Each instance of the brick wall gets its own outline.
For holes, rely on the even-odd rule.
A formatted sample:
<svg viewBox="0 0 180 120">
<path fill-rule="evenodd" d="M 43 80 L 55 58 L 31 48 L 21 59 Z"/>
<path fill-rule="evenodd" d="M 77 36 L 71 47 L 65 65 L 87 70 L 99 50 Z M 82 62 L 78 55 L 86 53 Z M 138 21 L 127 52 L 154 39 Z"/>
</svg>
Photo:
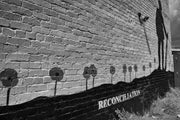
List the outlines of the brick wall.
<svg viewBox="0 0 180 120">
<path fill-rule="evenodd" d="M 94 64 L 97 69 L 97 75 L 95 78 L 95 86 L 111 82 L 110 66 L 114 66 L 116 70 L 115 74 L 113 76 L 113 82 L 114 84 L 120 81 L 124 81 L 129 82 L 136 78 L 148 75 L 158 66 L 158 43 L 155 24 L 155 13 L 158 5 L 156 0 L 101 0 L 0 0 L 0 73 L 7 68 L 15 69 L 18 74 L 18 84 L 11 89 L 9 105 L 23 103 L 39 96 L 53 96 L 54 90 L 54 82 L 49 75 L 49 71 L 54 67 L 60 67 L 64 73 L 63 79 L 57 83 L 57 91 L 56 95 L 64 95 L 77 93 L 86 89 L 86 82 L 83 76 L 84 67 Z M 140 24 L 138 18 L 137 12 L 141 12 L 143 16 L 149 16 L 149 20 L 145 24 L 149 44 L 151 52 L 150 54 L 143 28 Z M 164 0 L 162 1 L 164 21 L 168 32 L 170 34 L 168 4 L 168 0 Z M 2 87 L 4 86 L 0 82 L 0 104 L 5 106 L 6 102 L 7 88 Z M 168 66 L 168 70 L 172 70 L 172 57 L 170 51 L 171 46 L 169 43 Z M 88 80 L 88 89 L 92 88 L 93 77 Z M 137 67 L 137 72 L 134 68 L 135 64 Z M 123 70 L 124 66 L 126 66 L 127 70 Z M 149 66 L 151 62 L 152 67 Z"/>
</svg>

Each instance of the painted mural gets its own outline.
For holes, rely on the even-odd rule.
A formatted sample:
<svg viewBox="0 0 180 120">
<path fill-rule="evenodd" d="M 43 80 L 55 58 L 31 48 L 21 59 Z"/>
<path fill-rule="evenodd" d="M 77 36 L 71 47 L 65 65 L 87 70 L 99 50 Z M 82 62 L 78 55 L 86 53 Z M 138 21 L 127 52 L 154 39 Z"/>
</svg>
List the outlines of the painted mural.
<svg viewBox="0 0 180 120">
<path fill-rule="evenodd" d="M 174 86 L 173 77 L 173 72 L 167 71 L 169 48 L 168 43 L 168 34 L 163 17 L 161 1 L 158 0 L 158 7 L 153 3 L 151 7 L 156 8 L 156 17 L 152 26 L 155 24 L 157 40 L 157 51 L 153 45 L 155 45 L 149 34 L 149 29 L 147 23 L 152 20 L 151 16 L 147 13 L 140 10 L 136 10 L 127 2 L 123 2 L 124 6 L 129 8 L 121 15 L 117 14 L 113 7 L 118 4 L 117 1 L 100 1 L 94 0 L 86 2 L 80 0 L 76 3 L 66 0 L 62 0 L 59 2 L 46 0 L 41 3 L 37 1 L 31 4 L 27 1 L 16 0 L 20 2 L 4 0 L 0 6 L 0 13 L 4 16 L 3 20 L 0 19 L 0 33 L 2 28 L 3 34 L 8 34 L 0 38 L 1 41 L 5 40 L 5 43 L 0 43 L 3 47 L 12 46 L 17 49 L 10 49 L 1 61 L 6 63 L 0 73 L 0 80 L 2 84 L 2 88 L 5 92 L 6 96 L 4 100 L 6 104 L 0 106 L 0 120 L 85 120 L 115 120 L 123 118 L 126 112 L 142 115 L 148 111 L 153 101 L 160 97 L 164 97 L 167 91 Z M 10 100 L 13 101 L 14 88 L 18 94 L 23 90 L 32 93 L 43 93 L 43 95 L 39 94 L 35 97 L 20 104 L 10 104 Z M 25 7 L 27 14 L 23 13 L 16 6 L 13 14 L 9 12 L 10 8 L 5 8 L 6 3 Z M 13 24 L 13 22 L 5 24 L 4 19 L 17 21 L 22 19 L 19 15 L 28 15 L 26 19 L 23 17 L 23 23 L 18 26 Z M 22 31 L 18 31 L 19 27 L 28 31 L 27 33 L 28 40 L 25 39 Z M 109 19 L 97 16 L 102 14 L 111 14 Z M 8 62 L 7 57 L 16 65 L 5 66 Z M 27 12 L 29 10 L 33 10 L 33 16 L 39 19 L 30 19 L 31 11 Z M 123 16 L 126 20 L 127 24 L 122 23 L 125 21 L 117 21 Z M 19 45 L 12 45 L 7 42 L 13 42 L 14 39 Z M 111 9 L 102 10 L 107 3 Z M 90 22 L 87 24 L 78 20 L 79 15 L 82 20 Z M 71 10 L 81 12 L 77 14 L 68 11 Z M 59 12 L 67 12 L 67 15 L 61 15 Z M 32 30 L 26 25 L 26 23 L 31 24 Z M 158 57 L 158 69 L 156 65 L 157 55 Z M 15 16 L 9 19 L 9 14 Z M 16 33 L 16 37 L 12 32 L 14 29 Z M 39 28 L 36 26 L 42 26 L 46 29 Z M 134 15 L 125 15 L 126 12 Z M 135 27 L 134 32 L 130 27 Z M 118 35 L 120 30 L 123 35 Z M 48 7 L 42 9 L 42 5 Z M 63 11 L 57 7 L 63 7 Z M 9 24 L 13 30 L 9 30 Z M 90 23 L 94 27 L 88 27 Z M 101 29 L 103 25 L 107 29 Z M 135 4 L 140 5 L 142 1 Z M 36 49 L 29 49 L 34 46 Z M 90 6 L 94 9 L 92 10 L 88 7 Z M 22 38 L 17 40 L 17 36 Z M 36 39 L 40 41 L 38 45 Z M 49 85 L 44 87 L 44 83 Z M 26 88 L 21 87 L 26 84 Z M 44 94 L 48 90 L 48 95 Z M 27 53 L 20 54 L 22 51 Z M 72 22 L 76 20 L 77 24 Z M 129 12 L 132 8 L 134 11 Z M 15 17 L 16 13 L 20 14 Z M 27 96 L 29 93 L 24 92 Z M 38 32 L 34 35 L 34 31 Z M 22 34 L 18 36 L 18 32 Z M 40 4 L 38 7 L 36 4 Z M 46 13 L 46 15 L 40 13 Z M 116 38 L 110 38 L 116 36 Z M 40 54 L 46 54 L 43 56 Z M 100 13 L 97 12 L 99 9 Z"/>
<path fill-rule="evenodd" d="M 156 30 L 158 38 L 158 59 L 159 65 L 158 69 L 166 69 L 167 67 L 167 56 L 168 52 L 167 54 L 168 46 L 168 34 L 166 30 L 162 13 L 162 7 L 161 2 L 162 1 L 158 0 L 159 8 L 157 8 L 156 13 Z M 165 44 L 166 42 L 166 46 Z"/>
</svg>

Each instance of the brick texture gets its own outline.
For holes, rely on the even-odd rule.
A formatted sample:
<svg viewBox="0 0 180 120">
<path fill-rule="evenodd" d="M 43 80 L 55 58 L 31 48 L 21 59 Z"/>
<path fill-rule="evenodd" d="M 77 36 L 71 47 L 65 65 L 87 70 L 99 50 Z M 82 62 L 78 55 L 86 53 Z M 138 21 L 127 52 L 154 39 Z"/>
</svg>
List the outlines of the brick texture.
<svg viewBox="0 0 180 120">
<path fill-rule="evenodd" d="M 73 94 L 85 91 L 86 87 L 86 81 L 83 75 L 84 68 L 94 64 L 97 69 L 97 74 L 93 80 L 92 74 L 88 80 L 88 89 L 102 85 L 111 83 L 111 77 L 113 85 L 121 81 L 132 82 L 135 78 L 139 78 L 150 75 L 158 66 L 158 39 L 156 33 L 156 24 L 155 22 L 156 10 L 158 6 L 158 0 L 100 0 L 0 0 L 0 73 L 7 68 L 11 68 L 17 70 L 19 83 L 12 91 L 9 104 L 11 105 L 23 103 L 43 95 L 48 96 L 52 96 L 54 91 L 52 89 L 55 82 L 49 75 L 49 71 L 54 67 L 58 67 L 62 69 L 64 73 L 62 80 L 58 82 L 58 89 L 56 95 L 65 95 Z M 162 4 L 163 17 L 167 31 L 170 33 L 170 23 L 168 7 L 168 0 L 161 0 Z M 150 55 L 143 27 L 140 24 L 138 17 L 139 11 L 143 16 L 148 16 L 149 18 L 145 25 L 149 46 L 150 46 L 151 54 Z M 173 64 L 172 56 L 170 50 L 172 45 L 168 44 L 168 63 L 167 70 L 173 70 L 172 66 Z M 4 106 L 5 102 L 6 94 L 0 94 L 0 105 Z M 115 73 L 111 76 L 110 69 L 111 65 L 115 67 Z M 2 90 L 0 87 L 0 93 L 5 91 L 8 89 L 3 87 Z M 169 34 L 169 43 L 171 43 L 171 37 Z M 31 115 L 29 119 L 34 119 Z M 2 88 L 2 84 L 0 81 L 0 85 Z M 50 108 L 48 112 L 52 112 Z M 61 113 L 61 108 L 57 108 L 60 110 Z"/>
</svg>

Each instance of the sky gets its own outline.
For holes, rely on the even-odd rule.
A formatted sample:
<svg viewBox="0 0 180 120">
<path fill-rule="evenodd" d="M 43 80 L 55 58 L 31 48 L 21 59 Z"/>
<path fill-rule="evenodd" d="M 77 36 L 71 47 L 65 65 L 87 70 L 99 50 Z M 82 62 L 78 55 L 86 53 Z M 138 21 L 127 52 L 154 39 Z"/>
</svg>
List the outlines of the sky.
<svg viewBox="0 0 180 120">
<path fill-rule="evenodd" d="M 180 47 L 180 0 L 169 0 L 170 17 L 171 19 L 171 35 L 172 39 L 173 43 L 172 41 L 172 45 L 174 48 L 174 45 L 178 46 L 179 49 Z"/>
<path fill-rule="evenodd" d="M 180 0 L 169 0 L 169 4 L 170 12 L 171 17 L 174 17 L 178 15 L 178 9 L 180 2 Z"/>
</svg>

